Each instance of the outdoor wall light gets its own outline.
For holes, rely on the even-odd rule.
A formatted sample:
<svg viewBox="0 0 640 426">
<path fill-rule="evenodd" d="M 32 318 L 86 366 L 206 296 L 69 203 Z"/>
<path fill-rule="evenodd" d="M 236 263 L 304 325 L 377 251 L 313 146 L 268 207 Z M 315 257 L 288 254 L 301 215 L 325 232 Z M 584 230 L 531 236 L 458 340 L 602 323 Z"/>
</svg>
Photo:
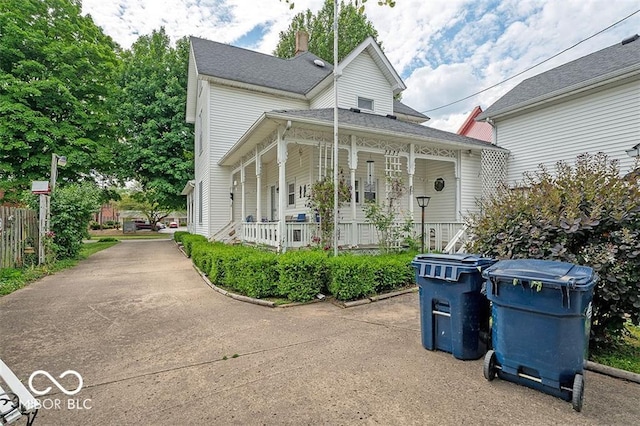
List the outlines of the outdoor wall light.
<svg viewBox="0 0 640 426">
<path fill-rule="evenodd" d="M 416 199 L 420 208 L 422 212 L 421 229 L 421 252 L 424 253 L 425 235 L 425 209 L 428 205 L 431 197 L 427 196 L 417 196 Z"/>
</svg>

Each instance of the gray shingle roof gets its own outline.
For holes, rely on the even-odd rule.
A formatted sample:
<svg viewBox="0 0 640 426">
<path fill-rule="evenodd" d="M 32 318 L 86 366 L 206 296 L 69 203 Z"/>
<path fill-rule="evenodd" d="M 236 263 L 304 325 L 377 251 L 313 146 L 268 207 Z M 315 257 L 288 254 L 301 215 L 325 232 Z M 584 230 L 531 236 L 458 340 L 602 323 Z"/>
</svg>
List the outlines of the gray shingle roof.
<svg viewBox="0 0 640 426">
<path fill-rule="evenodd" d="M 338 121 L 340 125 L 348 125 L 360 127 L 367 131 L 380 130 L 403 134 L 407 136 L 415 136 L 427 138 L 433 141 L 452 142 L 467 145 L 471 148 L 473 147 L 503 150 L 502 148 L 487 143 L 487 142 L 441 130 L 428 127 L 379 115 L 352 111 L 344 109 L 339 109 Z M 332 123 L 334 111 L 331 107 L 327 109 L 295 110 L 280 110 L 272 112 L 288 117 L 296 118 L 295 117 L 312 119 Z"/>
<path fill-rule="evenodd" d="M 394 100 L 393 104 L 394 112 L 398 114 L 403 114 L 409 116 L 417 117 L 425 120 L 429 120 L 429 117 L 419 112 L 397 100 Z"/>
<path fill-rule="evenodd" d="M 586 86 L 604 79 L 623 74 L 631 70 L 640 68 L 640 40 L 636 40 L 624 45 L 619 43 L 575 60 L 525 80 L 519 84 L 479 115 L 477 120 L 495 116 L 535 101 L 555 96 L 578 87 Z"/>
<path fill-rule="evenodd" d="M 306 94 L 319 83 L 332 73 L 333 66 L 325 62 L 325 67 L 318 67 L 313 61 L 319 58 L 308 51 L 291 59 L 284 59 L 229 45 L 195 37 L 191 37 L 192 44 L 198 73 L 214 77 L 281 90 L 298 94 Z"/>
</svg>

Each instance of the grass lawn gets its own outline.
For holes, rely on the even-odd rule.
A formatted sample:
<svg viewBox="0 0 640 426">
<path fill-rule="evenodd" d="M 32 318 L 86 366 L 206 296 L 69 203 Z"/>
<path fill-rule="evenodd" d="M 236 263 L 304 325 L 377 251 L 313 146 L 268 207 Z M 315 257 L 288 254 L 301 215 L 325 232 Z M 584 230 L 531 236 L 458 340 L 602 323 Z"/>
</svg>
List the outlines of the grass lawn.
<svg viewBox="0 0 640 426">
<path fill-rule="evenodd" d="M 640 374 L 640 326 L 635 326 L 629 323 L 627 325 L 630 335 L 625 338 L 625 342 L 617 347 L 594 353 L 591 357 L 593 361 L 601 364 L 635 373 Z"/>
<path fill-rule="evenodd" d="M 47 275 L 50 275 L 56 272 L 73 267 L 81 260 L 85 259 L 97 252 L 118 244 L 118 240 L 108 242 L 99 242 L 84 244 L 80 251 L 78 259 L 68 259 L 57 261 L 53 264 L 32 266 L 21 268 L 6 268 L 0 269 L 0 296 L 9 294 Z"/>
</svg>

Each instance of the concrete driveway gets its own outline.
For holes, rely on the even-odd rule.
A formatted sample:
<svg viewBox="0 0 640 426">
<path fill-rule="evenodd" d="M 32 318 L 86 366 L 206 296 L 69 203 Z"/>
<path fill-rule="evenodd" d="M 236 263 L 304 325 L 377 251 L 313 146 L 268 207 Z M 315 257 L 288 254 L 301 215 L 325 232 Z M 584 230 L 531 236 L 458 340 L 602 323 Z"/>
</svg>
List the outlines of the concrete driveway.
<svg viewBox="0 0 640 426">
<path fill-rule="evenodd" d="M 235 301 L 209 289 L 170 240 L 125 241 L 80 263 L 77 267 L 46 278 L 0 300 L 1 357 L 26 384 L 32 372 L 43 369 L 55 377 L 70 369 L 81 374 L 85 384 L 79 393 L 69 397 L 41 375 L 33 379 L 37 391 L 52 386 L 52 392 L 40 398 L 50 407 L 39 412 L 35 425 L 188 424 L 440 424 L 532 424 L 628 425 L 640 422 L 640 386 L 587 371 L 584 411 L 576 413 L 566 401 L 498 379 L 490 383 L 483 378 L 481 361 L 458 361 L 449 354 L 423 350 L 420 341 L 418 298 L 416 293 L 344 310 L 325 302 L 292 308 L 273 309 Z M 62 387 L 70 391 L 79 385 L 74 377 L 58 379 Z"/>
</svg>

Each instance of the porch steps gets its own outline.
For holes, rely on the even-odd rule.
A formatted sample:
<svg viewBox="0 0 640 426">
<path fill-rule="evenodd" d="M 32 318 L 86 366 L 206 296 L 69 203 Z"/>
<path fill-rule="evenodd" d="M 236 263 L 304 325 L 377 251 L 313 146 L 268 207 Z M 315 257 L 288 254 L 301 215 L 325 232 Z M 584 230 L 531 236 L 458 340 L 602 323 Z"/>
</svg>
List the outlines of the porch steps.
<svg viewBox="0 0 640 426">
<path fill-rule="evenodd" d="M 227 244 L 231 244 L 239 240 L 239 228 L 237 223 L 232 221 L 227 224 L 210 238 L 210 241 L 217 241 L 222 242 Z"/>
<path fill-rule="evenodd" d="M 465 224 L 454 236 L 445 247 L 444 252 L 449 254 L 458 253 L 462 253 L 466 248 L 466 242 L 467 234 L 466 236 L 467 227 Z M 460 246 L 456 251 L 456 247 L 460 242 Z"/>
</svg>

